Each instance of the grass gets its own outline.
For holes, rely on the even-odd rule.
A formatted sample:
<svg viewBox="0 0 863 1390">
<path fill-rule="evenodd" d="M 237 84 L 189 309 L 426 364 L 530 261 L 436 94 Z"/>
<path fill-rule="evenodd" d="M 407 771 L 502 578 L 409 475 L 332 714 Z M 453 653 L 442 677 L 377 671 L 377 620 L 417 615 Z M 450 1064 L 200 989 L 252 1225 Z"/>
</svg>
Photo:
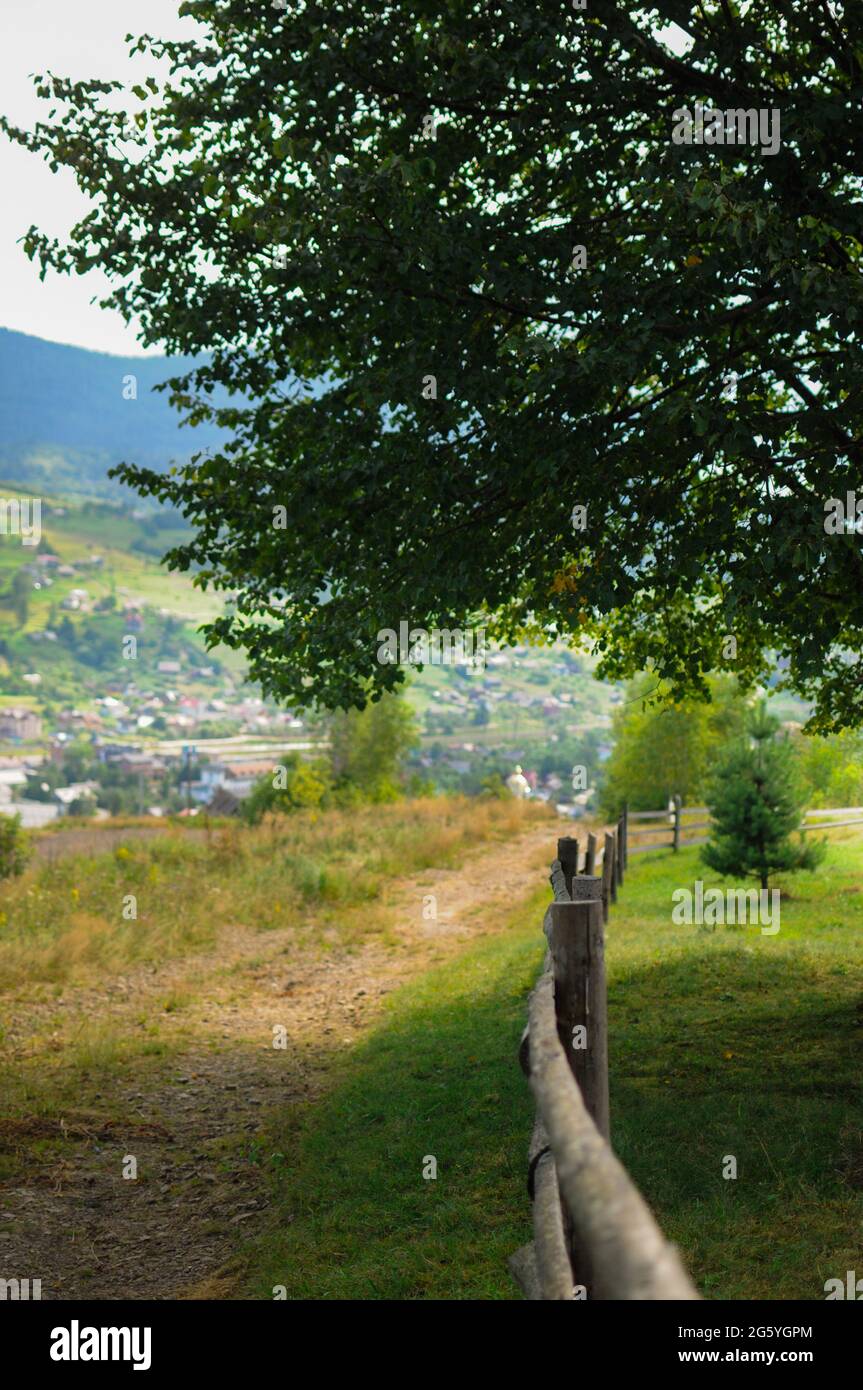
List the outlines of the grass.
<svg viewBox="0 0 863 1390">
<path fill-rule="evenodd" d="M 863 923 L 863 839 L 834 838 L 822 869 L 793 879 L 777 936 L 763 936 L 757 926 L 706 930 L 671 923 L 672 891 L 700 879 L 721 886 L 700 867 L 695 850 L 637 857 L 607 931 L 613 1145 L 709 1299 L 822 1299 L 825 1280 L 860 1266 L 863 1213 L 863 1103 L 859 1086 Z M 386 1021 L 337 1067 L 329 1096 L 315 1106 L 282 1114 L 261 1157 L 273 1184 L 274 1228 L 244 1256 L 240 1280 L 247 1295 L 269 1298 L 283 1284 L 289 1298 L 512 1298 L 505 1260 L 530 1232 L 524 1185 L 532 1106 L 515 1061 L 515 1049 L 544 945 L 539 932 L 544 894 L 538 894 L 502 931 L 392 996 Z M 423 1180 L 423 1160 L 437 1157 L 438 1179 Z M 723 1178 L 731 1157 L 737 1161 L 737 1178 Z"/>
<path fill-rule="evenodd" d="M 395 949 L 388 900 L 393 880 L 440 865 L 457 866 L 468 850 L 515 834 L 533 818 L 532 811 L 515 803 L 483 803 L 454 797 L 297 815 L 253 830 L 233 823 L 207 834 L 182 827 L 148 841 L 132 838 L 108 852 L 95 852 L 99 831 L 91 830 L 92 852 L 33 863 L 21 878 L 0 882 L 0 1088 L 5 1100 L 0 1122 L 0 1183 L 23 1177 L 37 1160 L 63 1150 L 62 1138 L 36 1143 L 22 1122 L 92 1110 L 122 1118 L 112 1097 L 133 1080 L 143 1089 L 185 1051 L 220 1048 L 219 1040 L 196 1017 L 226 973 L 241 994 L 244 978 L 212 952 L 223 928 L 263 934 L 286 928 L 282 954 L 290 960 L 298 949 L 324 957 L 338 945 L 351 950 L 372 936 Z M 158 966 L 171 958 L 182 964 L 163 990 L 135 1009 L 136 989 L 118 995 L 116 982 L 137 967 Z M 137 899 L 137 918 L 123 918 L 123 903 L 131 894 Z M 16 1128 L 13 1143 L 3 1129 L 4 1118 Z"/>
<path fill-rule="evenodd" d="M 755 926 L 702 929 L 672 923 L 673 890 L 721 882 L 701 869 L 695 849 L 635 856 L 607 934 L 613 1145 L 708 1298 L 822 1299 L 826 1280 L 860 1268 L 863 1215 L 863 1102 L 859 1085 L 863 948 L 863 835 L 834 832 L 823 866 L 783 882 L 781 931 L 767 937 Z M 240 1253 L 220 1295 L 271 1298 L 281 1284 L 290 1298 L 509 1299 L 516 1295 L 505 1260 L 531 1233 L 524 1178 L 533 1104 L 515 1060 L 516 1047 L 544 948 L 540 925 L 547 889 L 539 885 L 495 929 L 392 994 L 380 1020 L 352 1048 L 327 1051 L 322 1098 L 278 1111 L 251 1154 L 271 1184 L 271 1229 Z M 468 847 L 513 835 L 526 811 L 516 804 L 433 800 L 300 817 L 250 832 L 234 825 L 195 839 L 185 831 L 30 868 L 22 879 L 0 885 L 0 978 L 8 1037 L 0 1077 L 9 1129 L 0 1180 L 18 1181 L 23 1170 L 64 1152 L 44 1116 L 115 1116 L 114 1082 L 163 1077 L 183 1050 L 223 1046 L 192 1019 L 214 976 L 197 977 L 198 961 L 157 995 L 158 1013 L 89 1014 L 75 1003 L 74 984 L 101 987 L 136 963 L 190 955 L 215 943 L 220 924 L 261 932 L 287 925 L 293 941 L 321 952 L 374 937 L 391 946 L 387 895 L 394 878 L 460 862 Z M 138 919 L 121 918 L 122 897 L 138 897 Z M 422 1176 L 433 1157 L 438 1177 Z M 738 1176 L 723 1178 L 733 1157 Z"/>
<path fill-rule="evenodd" d="M 492 937 L 399 991 L 385 1024 L 336 1066 L 336 1083 L 328 1098 L 282 1115 L 259 1154 L 272 1179 L 276 1224 L 271 1232 L 245 1255 L 246 1294 L 271 1299 L 275 1287 L 284 1286 L 289 1299 L 497 1299 L 517 1296 L 506 1274 L 506 1257 L 530 1237 L 530 1214 L 525 1190 L 527 1141 L 533 1105 L 514 1057 L 525 1017 L 525 1002 L 540 965 L 545 943 L 536 935 L 545 893 L 541 891 Z M 423 1177 L 430 1159 L 436 1160 L 437 1177 Z"/>
<path fill-rule="evenodd" d="M 384 912 L 387 883 L 398 876 L 457 864 L 471 846 L 509 836 L 530 817 L 518 803 L 495 803 L 453 798 L 418 800 L 349 811 L 306 812 L 250 830 L 234 823 L 194 837 L 183 828 L 149 840 L 131 838 L 108 853 L 74 855 L 32 865 L 23 876 L 0 884 L 0 990 L 80 981 L 213 947 L 223 924 L 258 930 L 289 927 L 304 944 L 318 940 L 324 950 L 338 940 L 353 946 L 375 932 L 387 938 L 389 916 Z"/>
<path fill-rule="evenodd" d="M 636 1182 L 651 1199 L 669 1236 L 681 1246 L 705 1296 L 742 1299 L 823 1298 L 824 1281 L 860 1263 L 863 1214 L 863 1101 L 859 1087 L 863 956 L 863 840 L 835 836 L 821 871 L 776 881 L 793 895 L 783 897 L 780 933 L 765 937 L 757 927 L 678 928 L 670 922 L 670 892 L 701 877 L 707 885 L 725 886 L 700 868 L 695 851 L 641 857 L 625 886 L 608 939 L 613 1143 Z M 721 1176 L 727 1154 L 737 1159 L 737 1179 Z"/>
</svg>

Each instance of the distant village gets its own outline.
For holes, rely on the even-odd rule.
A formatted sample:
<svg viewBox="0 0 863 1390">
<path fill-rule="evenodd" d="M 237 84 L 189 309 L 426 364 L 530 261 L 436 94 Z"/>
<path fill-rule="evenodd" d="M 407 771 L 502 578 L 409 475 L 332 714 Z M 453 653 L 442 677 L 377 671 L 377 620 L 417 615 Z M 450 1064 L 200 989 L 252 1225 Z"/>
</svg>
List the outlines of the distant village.
<svg viewBox="0 0 863 1390">
<path fill-rule="evenodd" d="M 194 814 L 202 808 L 213 814 L 234 814 L 259 777 L 272 772 L 281 748 L 315 748 L 303 721 L 288 712 L 268 710 L 260 697 L 198 698 L 168 690 L 158 693 L 129 686 L 120 694 L 108 694 L 94 701 L 94 710 L 68 709 L 58 716 L 57 727 L 46 730 L 44 718 L 30 707 L 14 706 L 0 707 L 0 740 L 4 745 L 47 743 L 46 750 L 0 756 L 0 814 L 20 815 L 23 827 L 36 829 L 64 816 L 127 814 L 151 815 Z M 218 738 L 195 739 L 195 728 L 231 719 L 237 732 Z M 158 741 L 133 738 L 134 734 L 151 729 L 156 718 L 167 735 Z M 66 780 L 64 773 L 78 770 L 82 775 Z"/>
<path fill-rule="evenodd" d="M 16 647 L 17 696 L 0 708 L 0 814 L 20 816 L 23 827 L 35 829 L 68 816 L 235 814 L 260 778 L 272 772 L 282 750 L 312 752 L 326 746 L 325 721 L 275 707 L 188 640 L 176 615 L 140 602 L 121 586 L 106 593 L 102 557 L 94 552 L 72 564 L 45 547 L 19 568 L 18 593 L 54 589 L 46 625 L 21 631 Z M 520 647 L 488 652 L 480 668 L 465 661 L 430 667 L 415 677 L 411 694 L 422 742 L 410 759 L 410 773 L 441 790 L 474 794 L 521 768 L 531 795 L 554 804 L 562 814 L 578 817 L 588 808 L 595 789 L 595 774 L 610 753 L 611 708 L 621 696 L 609 689 L 604 703 L 594 682 L 573 653 Z M 120 643 L 141 642 L 148 655 L 147 668 L 120 664 L 116 656 Z M 573 779 L 574 762 L 590 765 L 588 785 Z"/>
</svg>

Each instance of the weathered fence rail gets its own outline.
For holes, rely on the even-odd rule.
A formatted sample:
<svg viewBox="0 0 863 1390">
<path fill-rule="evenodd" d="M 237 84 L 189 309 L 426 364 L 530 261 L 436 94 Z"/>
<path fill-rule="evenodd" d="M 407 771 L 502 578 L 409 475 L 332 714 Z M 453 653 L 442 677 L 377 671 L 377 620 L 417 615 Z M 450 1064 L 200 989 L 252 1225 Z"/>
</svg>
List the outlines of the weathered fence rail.
<svg viewBox="0 0 863 1390">
<path fill-rule="evenodd" d="M 528 1154 L 528 1190 L 533 1202 L 533 1241 L 511 1256 L 510 1267 L 526 1298 L 542 1300 L 602 1299 L 690 1300 L 699 1298 L 674 1247 L 667 1242 L 649 1208 L 611 1149 L 609 1128 L 608 1029 L 603 929 L 625 878 L 629 855 L 663 847 L 661 842 L 629 846 L 630 837 L 670 837 L 672 849 L 704 843 L 707 837 L 682 839 L 710 826 L 710 819 L 692 822 L 691 816 L 710 815 L 707 806 L 684 807 L 678 795 L 666 811 L 624 812 L 613 830 L 605 830 L 601 848 L 596 834 L 589 832 L 582 861 L 578 839 L 562 837 L 549 875 L 554 895 L 542 925 L 548 943 L 543 972 L 532 994 L 518 1057 L 536 1099 L 536 1116 Z M 807 811 L 803 831 L 832 829 L 863 823 L 863 807 Z"/>
<path fill-rule="evenodd" d="M 538 1104 L 529 1150 L 528 1189 L 533 1201 L 533 1241 L 513 1255 L 509 1266 L 527 1298 L 541 1300 L 601 1299 L 644 1300 L 698 1299 L 674 1247 L 667 1242 L 645 1202 L 611 1149 L 609 1139 L 608 1034 L 603 927 L 626 872 L 628 817 L 624 814 L 614 832 L 606 834 L 600 855 L 595 836 L 589 836 L 583 866 L 580 871 L 578 841 L 562 837 L 550 876 L 554 897 L 542 924 L 548 943 L 544 969 L 530 999 L 529 1016 L 518 1055 Z M 602 876 L 586 871 L 595 869 L 601 856 Z"/>
<path fill-rule="evenodd" d="M 640 812 L 624 812 L 624 819 L 640 823 L 636 828 L 628 831 L 628 837 L 649 838 L 649 842 L 631 846 L 629 853 L 642 853 L 664 847 L 662 837 L 669 838 L 673 850 L 706 843 L 709 836 L 691 837 L 693 831 L 710 829 L 709 808 L 702 806 L 683 806 L 680 797 L 675 797 L 670 805 L 664 810 Z M 827 809 L 809 809 L 803 813 L 809 823 L 804 822 L 800 828 L 803 833 L 825 831 L 863 823 L 863 806 Z M 707 819 L 695 821 L 683 819 L 695 815 L 706 815 Z M 843 819 L 824 820 L 823 817 L 847 817 Z M 649 821 L 659 822 L 650 826 Z"/>
</svg>

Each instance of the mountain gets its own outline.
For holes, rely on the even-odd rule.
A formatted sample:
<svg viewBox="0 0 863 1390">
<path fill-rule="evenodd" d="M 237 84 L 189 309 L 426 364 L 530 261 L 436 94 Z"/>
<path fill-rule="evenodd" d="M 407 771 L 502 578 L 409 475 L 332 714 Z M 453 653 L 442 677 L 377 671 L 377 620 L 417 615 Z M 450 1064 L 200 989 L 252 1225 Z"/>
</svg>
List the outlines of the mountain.
<svg viewBox="0 0 863 1390">
<path fill-rule="evenodd" d="M 197 450 L 217 446 L 223 434 L 210 425 L 182 429 L 165 393 L 152 388 L 194 365 L 195 358 L 125 357 L 55 343 L 6 329 L 0 329 L 0 478 L 57 493 L 109 497 L 130 496 L 128 489 L 106 477 L 109 467 L 126 460 L 164 471 L 172 460 L 186 459 Z M 124 399 L 124 387 L 129 395 L 129 377 L 135 378 L 136 399 Z"/>
</svg>

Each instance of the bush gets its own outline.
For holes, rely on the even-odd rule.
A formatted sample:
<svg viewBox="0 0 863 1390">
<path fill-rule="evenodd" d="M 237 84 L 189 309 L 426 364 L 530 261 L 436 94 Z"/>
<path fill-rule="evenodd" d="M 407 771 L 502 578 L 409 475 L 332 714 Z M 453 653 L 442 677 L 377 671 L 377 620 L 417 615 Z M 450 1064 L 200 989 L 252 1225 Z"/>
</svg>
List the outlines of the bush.
<svg viewBox="0 0 863 1390">
<path fill-rule="evenodd" d="M 21 875 L 29 857 L 29 849 L 21 827 L 20 814 L 13 816 L 0 815 L 0 879 Z"/>
<path fill-rule="evenodd" d="M 284 774 L 279 774 L 274 778 L 268 773 L 258 781 L 241 807 L 241 815 L 246 822 L 252 825 L 258 824 L 265 813 L 289 813 L 298 809 L 312 809 L 320 807 L 329 793 L 329 784 L 325 770 L 299 761 L 295 754 L 285 758 Z"/>
<path fill-rule="evenodd" d="M 510 800 L 512 795 L 502 776 L 498 771 L 483 777 L 481 784 L 481 796 L 491 799 Z"/>
</svg>

